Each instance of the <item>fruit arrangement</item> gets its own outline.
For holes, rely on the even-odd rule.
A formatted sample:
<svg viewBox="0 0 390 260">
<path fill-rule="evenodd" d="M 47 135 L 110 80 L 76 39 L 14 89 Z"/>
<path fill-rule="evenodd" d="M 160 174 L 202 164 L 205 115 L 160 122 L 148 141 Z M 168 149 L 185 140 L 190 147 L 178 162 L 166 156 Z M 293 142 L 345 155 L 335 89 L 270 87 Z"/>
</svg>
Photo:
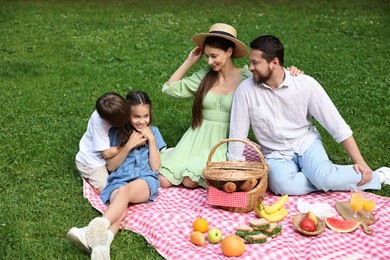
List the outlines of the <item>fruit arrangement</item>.
<svg viewBox="0 0 390 260">
<path fill-rule="evenodd" d="M 306 213 L 305 218 L 301 221 L 299 225 L 301 229 L 302 229 L 309 232 L 314 232 L 318 223 L 318 220 L 314 213 L 311 211 L 310 211 Z"/>
<path fill-rule="evenodd" d="M 191 232 L 190 237 L 190 241 L 194 244 L 198 246 L 202 246 L 205 245 L 205 238 L 203 234 L 207 232 L 207 239 L 211 244 L 215 244 L 220 242 L 222 239 L 222 232 L 217 228 L 213 228 L 209 229 L 209 225 L 206 219 L 202 218 L 199 218 L 194 221 L 193 226 L 193 232 Z"/>
<path fill-rule="evenodd" d="M 311 211 L 310 211 L 306 213 L 302 213 L 294 215 L 292 219 L 292 223 L 295 229 L 299 231 L 301 233 L 305 235 L 311 236 L 315 236 L 320 234 L 324 231 L 325 227 L 325 223 L 322 220 L 318 219 L 316 215 Z"/>
<path fill-rule="evenodd" d="M 287 201 L 288 200 L 288 196 L 289 195 L 285 194 L 275 203 L 269 206 L 266 205 L 262 202 L 258 202 L 260 203 L 256 206 L 255 211 L 258 217 L 263 218 L 269 221 L 270 222 L 278 222 L 282 220 L 287 216 L 288 212 L 284 205 Z"/>
<path fill-rule="evenodd" d="M 202 218 L 197 218 L 193 223 L 193 230 L 190 234 L 190 240 L 194 245 L 199 246 L 203 246 L 207 243 L 204 235 L 207 231 L 206 237 L 210 244 L 217 244 L 221 242 L 221 250 L 224 255 L 230 257 L 237 257 L 241 255 L 245 252 L 245 244 L 242 238 L 234 234 L 229 235 L 223 238 L 221 230 L 218 228 L 210 228 L 209 230 L 209 225 L 206 219 Z"/>
</svg>

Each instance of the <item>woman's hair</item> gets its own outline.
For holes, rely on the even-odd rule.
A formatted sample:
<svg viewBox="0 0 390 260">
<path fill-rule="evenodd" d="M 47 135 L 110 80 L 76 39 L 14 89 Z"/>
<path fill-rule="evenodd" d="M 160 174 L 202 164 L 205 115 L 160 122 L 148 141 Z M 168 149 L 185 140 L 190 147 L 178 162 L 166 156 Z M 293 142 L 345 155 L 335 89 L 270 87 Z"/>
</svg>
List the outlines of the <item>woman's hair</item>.
<svg viewBox="0 0 390 260">
<path fill-rule="evenodd" d="M 131 107 L 137 105 L 144 104 L 149 106 L 150 114 L 150 120 L 148 125 L 151 125 L 152 121 L 151 108 L 152 110 L 152 102 L 144 91 L 137 90 L 135 91 L 129 91 L 126 97 L 127 105 L 131 112 Z M 134 128 L 130 123 L 130 116 L 129 116 L 125 125 L 121 127 L 118 127 L 115 129 L 117 134 L 118 140 L 118 145 L 122 146 L 126 143 L 135 129 Z"/>
<path fill-rule="evenodd" d="M 108 121 L 111 125 L 115 127 L 119 127 L 124 125 L 128 122 L 130 114 L 130 109 L 126 101 L 123 97 L 116 93 L 106 93 L 99 97 L 96 103 L 96 109 L 102 119 Z"/>
<path fill-rule="evenodd" d="M 203 118 L 202 110 L 202 106 L 203 100 L 209 90 L 217 83 L 218 79 L 218 73 L 214 71 L 211 67 L 207 74 L 203 79 L 200 84 L 195 96 L 192 108 L 192 128 L 194 129 L 201 125 Z M 205 39 L 203 48 L 206 45 L 211 47 L 220 49 L 226 52 L 230 48 L 234 48 L 235 44 L 231 41 L 223 38 L 214 36 L 210 36 Z"/>
<path fill-rule="evenodd" d="M 264 35 L 254 39 L 250 44 L 250 48 L 258 50 L 262 52 L 262 58 L 264 58 L 269 64 L 274 58 L 278 58 L 280 66 L 284 66 L 284 47 L 282 43 L 277 37 L 269 35 Z"/>
</svg>

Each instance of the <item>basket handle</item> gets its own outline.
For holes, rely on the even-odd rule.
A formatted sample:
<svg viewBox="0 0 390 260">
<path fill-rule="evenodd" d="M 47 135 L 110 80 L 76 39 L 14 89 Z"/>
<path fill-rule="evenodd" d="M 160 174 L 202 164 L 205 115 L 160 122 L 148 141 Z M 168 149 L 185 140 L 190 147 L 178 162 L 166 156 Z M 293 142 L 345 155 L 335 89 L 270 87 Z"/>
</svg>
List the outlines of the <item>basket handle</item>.
<svg viewBox="0 0 390 260">
<path fill-rule="evenodd" d="M 228 142 L 233 142 L 237 141 L 238 142 L 242 142 L 252 147 L 258 154 L 261 159 L 261 161 L 263 164 L 263 165 L 265 164 L 265 160 L 263 155 L 256 145 L 254 145 L 252 141 L 244 140 L 246 139 L 236 138 L 230 138 L 222 140 L 215 145 L 212 149 L 208 157 L 207 163 L 207 167 L 209 167 L 211 162 L 212 157 L 214 154 L 217 148 L 221 145 Z"/>
</svg>

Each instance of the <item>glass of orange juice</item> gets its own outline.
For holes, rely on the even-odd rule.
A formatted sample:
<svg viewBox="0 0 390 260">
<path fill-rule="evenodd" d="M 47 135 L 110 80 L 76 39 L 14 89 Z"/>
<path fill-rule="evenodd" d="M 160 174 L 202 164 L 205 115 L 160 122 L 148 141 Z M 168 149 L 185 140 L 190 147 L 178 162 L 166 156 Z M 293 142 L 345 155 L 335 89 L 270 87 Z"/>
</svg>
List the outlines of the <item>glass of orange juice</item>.
<svg viewBox="0 0 390 260">
<path fill-rule="evenodd" d="M 357 212 L 361 211 L 363 208 L 363 202 L 364 200 L 363 195 L 361 191 L 357 189 L 352 189 L 351 191 L 350 202 L 351 208 L 354 213 L 353 217 L 356 218 L 357 218 Z"/>
<path fill-rule="evenodd" d="M 371 198 L 366 194 L 365 195 L 363 201 L 363 209 L 368 212 L 370 213 L 375 209 L 376 205 L 375 199 Z"/>
</svg>

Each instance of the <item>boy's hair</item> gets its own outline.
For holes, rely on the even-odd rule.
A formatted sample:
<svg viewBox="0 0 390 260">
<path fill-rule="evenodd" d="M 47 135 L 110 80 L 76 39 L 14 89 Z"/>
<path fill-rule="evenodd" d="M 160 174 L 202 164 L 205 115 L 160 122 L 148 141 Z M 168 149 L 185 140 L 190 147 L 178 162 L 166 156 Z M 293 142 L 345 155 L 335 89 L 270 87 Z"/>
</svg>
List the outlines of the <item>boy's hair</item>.
<svg viewBox="0 0 390 260">
<path fill-rule="evenodd" d="M 284 47 L 282 43 L 277 37 L 269 35 L 263 35 L 253 40 L 250 44 L 251 49 L 255 49 L 261 51 L 262 53 L 262 58 L 264 58 L 267 62 L 271 62 L 274 58 L 278 58 L 280 66 L 284 66 Z"/>
<path fill-rule="evenodd" d="M 125 125 L 129 121 L 130 115 L 130 109 L 126 101 L 123 97 L 116 93 L 106 93 L 100 96 L 96 102 L 96 109 L 99 114 L 101 118 L 105 120 L 115 127 L 119 127 Z"/>
</svg>

